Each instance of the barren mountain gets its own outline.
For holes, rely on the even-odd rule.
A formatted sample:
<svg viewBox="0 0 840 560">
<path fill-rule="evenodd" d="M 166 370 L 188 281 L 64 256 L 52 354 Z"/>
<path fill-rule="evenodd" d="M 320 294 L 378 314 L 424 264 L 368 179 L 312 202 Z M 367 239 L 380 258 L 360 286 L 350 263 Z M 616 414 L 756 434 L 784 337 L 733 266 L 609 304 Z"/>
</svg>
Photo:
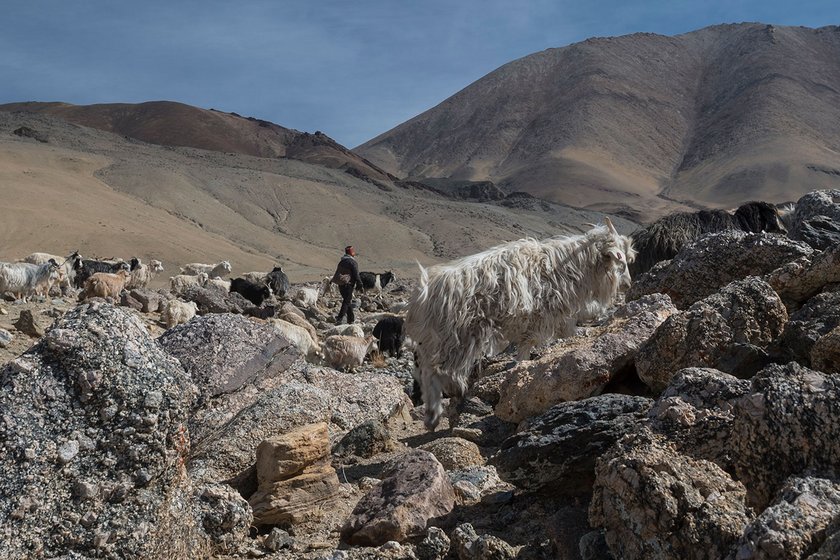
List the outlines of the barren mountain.
<svg viewBox="0 0 840 560">
<path fill-rule="evenodd" d="M 153 144 L 188 147 L 268 158 L 285 157 L 347 171 L 355 176 L 377 182 L 389 182 L 394 178 L 320 132 L 312 134 L 286 128 L 264 120 L 213 110 L 207 110 L 171 101 L 156 101 L 137 104 L 101 104 L 82 106 L 60 103 L 25 102 L 0 105 L 0 111 L 42 113 L 59 117 L 69 122 L 134 138 Z"/>
<path fill-rule="evenodd" d="M 251 270 L 268 270 L 278 262 L 295 282 L 315 279 L 332 272 L 343 247 L 350 242 L 358 247 L 362 267 L 367 270 L 392 269 L 401 274 L 416 275 L 416 261 L 427 264 L 484 249 L 496 243 L 531 235 L 540 237 L 577 231 L 602 218 L 598 213 L 578 210 L 515 194 L 486 204 L 456 199 L 418 184 L 399 186 L 377 185 L 341 170 L 284 158 L 262 157 L 184 147 L 165 147 L 74 124 L 44 113 L 0 112 L 0 261 L 14 260 L 37 250 L 65 255 L 78 248 L 85 256 L 158 258 L 164 261 L 167 277 L 178 270 L 178 263 L 232 261 L 235 275 Z M 305 151 L 324 138 L 300 135 L 295 149 Z M 617 220 L 619 227 L 633 228 L 629 222 Z M 162 122 L 161 128 L 176 128 Z"/>
<path fill-rule="evenodd" d="M 627 208 L 646 219 L 673 207 L 676 200 L 693 206 L 730 207 L 749 199 L 794 200 L 811 189 L 837 185 L 840 173 L 840 27 L 808 28 L 752 24 L 718 25 L 674 37 L 646 34 L 591 39 L 565 47 L 546 50 L 506 64 L 433 108 L 358 147 L 355 151 L 393 174 L 406 177 L 490 180 L 509 190 L 522 190 L 563 204 L 602 209 Z"/>
</svg>

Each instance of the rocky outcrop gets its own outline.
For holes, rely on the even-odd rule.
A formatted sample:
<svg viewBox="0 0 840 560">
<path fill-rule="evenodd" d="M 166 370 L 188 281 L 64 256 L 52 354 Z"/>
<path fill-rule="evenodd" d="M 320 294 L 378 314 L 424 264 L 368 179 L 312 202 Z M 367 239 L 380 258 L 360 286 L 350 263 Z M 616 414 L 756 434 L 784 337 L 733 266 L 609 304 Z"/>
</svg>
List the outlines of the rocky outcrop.
<svg viewBox="0 0 840 560">
<path fill-rule="evenodd" d="M 324 508 L 329 508 L 338 498 L 339 481 L 335 470 L 330 464 L 328 424 L 324 422 L 305 426 L 265 440 L 257 448 L 256 470 L 259 485 L 255 494 L 250 497 L 249 502 L 253 509 L 255 526 L 266 525 L 292 525 L 319 518 Z"/>
<path fill-rule="evenodd" d="M 840 240 L 840 190 L 820 190 L 808 193 L 800 198 L 797 202 L 793 217 L 793 223 L 788 235 L 793 239 L 800 240 L 817 249 L 822 250 L 837 245 Z"/>
<path fill-rule="evenodd" d="M 5 475 L 0 480 L 0 556 L 7 558 L 31 557 L 34 551 L 45 557 L 59 556 L 71 550 L 82 556 L 124 558 L 179 556 L 211 551 L 216 545 L 227 551 L 243 534 L 232 535 L 248 526 L 248 514 L 225 529 L 203 521 L 239 507 L 230 496 L 201 503 L 202 487 L 194 488 L 185 474 L 184 463 L 189 452 L 188 411 L 197 392 L 179 363 L 159 349 L 138 317 L 112 305 L 93 303 L 79 306 L 64 315 L 35 347 L 0 370 L 0 409 L 2 416 L 0 423 L 0 467 Z"/>
<path fill-rule="evenodd" d="M 733 470 L 733 449 L 731 436 L 736 401 L 750 392 L 750 382 L 710 368 L 687 368 L 676 373 L 669 385 L 650 409 L 648 415 L 652 429 L 667 436 L 668 440 L 674 443 L 678 451 L 694 458 L 712 461 L 729 473 Z"/>
<path fill-rule="evenodd" d="M 502 539 L 493 535 L 479 535 L 470 523 L 460 525 L 453 531 L 451 546 L 457 553 L 459 560 L 513 560 L 517 555 L 517 551 Z"/>
<path fill-rule="evenodd" d="M 368 492 L 359 502 L 340 532 L 342 540 L 353 545 L 377 546 L 391 540 L 401 542 L 411 537 L 423 535 L 430 520 L 445 516 L 453 509 L 455 502 L 454 492 L 443 468 L 430 452 L 413 450 L 389 463 L 384 470 L 382 481 Z"/>
<path fill-rule="evenodd" d="M 523 362 L 510 371 L 500 389 L 500 399 L 495 408 L 496 415 L 506 421 L 517 422 L 541 413 L 559 402 L 577 400 L 600 394 L 603 389 L 618 372 L 632 364 L 639 349 L 665 320 L 676 311 L 667 297 L 656 294 L 623 306 L 606 325 L 593 329 L 587 335 L 568 339 L 536 360 Z"/>
<path fill-rule="evenodd" d="M 767 275 L 766 280 L 791 310 L 795 310 L 805 302 L 820 292 L 829 284 L 840 282 L 840 246 L 833 246 L 811 257 L 803 257 L 786 264 Z"/>
<path fill-rule="evenodd" d="M 707 235 L 682 249 L 674 259 L 656 265 L 651 271 L 635 278 L 626 300 L 633 300 L 647 294 L 660 293 L 669 295 L 675 306 L 685 310 L 694 303 L 709 296 L 730 283 L 751 276 L 760 276 L 771 272 L 785 264 L 802 257 L 810 257 L 814 250 L 804 244 L 779 235 L 762 233 L 747 233 L 737 230 L 728 230 L 723 232 Z"/>
<path fill-rule="evenodd" d="M 606 540 L 613 557 L 628 560 L 659 559 L 688 560 L 698 559 L 713 560 L 724 558 L 740 536 L 751 515 L 745 503 L 745 488 L 715 464 L 708 461 L 694 459 L 678 453 L 664 437 L 644 430 L 621 440 L 598 461 L 596 478 L 590 510 L 590 521 L 593 526 L 606 528 Z"/>
<path fill-rule="evenodd" d="M 787 478 L 805 472 L 831 472 L 840 462 L 840 415 L 837 411 L 837 403 L 840 398 L 840 378 L 811 370 L 793 362 L 784 366 L 772 365 L 764 369 L 752 379 L 749 393 L 736 402 L 731 442 L 734 448 L 736 474 L 748 489 L 751 504 L 759 508 L 766 507 Z"/>
<path fill-rule="evenodd" d="M 816 348 L 818 359 L 822 362 L 830 362 L 832 344 L 830 340 L 823 343 L 823 348 L 817 347 L 818 342 L 840 326 L 840 292 L 827 292 L 816 295 L 797 311 L 792 314 L 785 327 L 780 346 L 788 353 L 788 357 L 806 366 L 811 366 L 812 354 Z"/>
<path fill-rule="evenodd" d="M 490 461 L 496 468 L 501 478 L 528 492 L 541 492 L 548 495 L 580 495 L 590 492 L 594 481 L 596 460 L 623 436 L 634 431 L 646 417 L 652 401 L 645 398 L 614 394 L 607 394 L 579 401 L 558 404 L 542 415 L 529 420 L 525 429 L 507 439 Z"/>
<path fill-rule="evenodd" d="M 840 518 L 840 481 L 811 477 L 803 478 L 795 477 L 788 480 L 773 503 L 746 527 L 731 559 L 741 559 L 770 560 L 783 558 L 793 560 L 808 558 L 823 544 L 826 530 L 833 521 Z"/>
<path fill-rule="evenodd" d="M 764 349 L 781 334 L 788 317 L 786 309 L 779 297 L 765 281 L 755 277 L 750 277 L 728 285 L 719 292 L 696 303 L 687 310 L 673 315 L 666 320 L 640 349 L 635 361 L 639 378 L 657 394 L 666 388 L 676 370 L 688 367 L 710 367 L 741 376 L 750 376 L 769 362 Z"/>
</svg>

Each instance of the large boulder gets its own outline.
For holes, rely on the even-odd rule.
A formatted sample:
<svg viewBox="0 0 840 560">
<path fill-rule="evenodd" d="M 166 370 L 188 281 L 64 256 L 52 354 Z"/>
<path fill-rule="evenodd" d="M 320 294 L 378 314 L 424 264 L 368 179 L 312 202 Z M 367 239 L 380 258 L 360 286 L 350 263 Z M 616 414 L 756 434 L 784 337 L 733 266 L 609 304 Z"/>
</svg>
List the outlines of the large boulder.
<svg viewBox="0 0 840 560">
<path fill-rule="evenodd" d="M 389 462 L 384 469 L 381 482 L 375 486 L 360 500 L 341 530 L 341 539 L 350 544 L 368 546 L 377 546 L 391 540 L 399 542 L 425 534 L 429 521 L 447 515 L 455 506 L 455 494 L 444 469 L 430 452 L 419 450 L 413 450 Z"/>
<path fill-rule="evenodd" d="M 795 360 L 806 367 L 811 366 L 811 357 L 817 343 L 840 325 L 840 292 L 827 292 L 816 295 L 797 311 L 792 314 L 785 327 L 781 342 L 781 346 L 787 353 L 790 359 Z M 817 349 L 818 354 L 827 355 L 831 347 L 827 347 L 822 350 Z"/>
<path fill-rule="evenodd" d="M 615 375 L 633 364 L 639 349 L 665 320 L 676 311 L 667 296 L 656 294 L 630 303 L 618 309 L 611 320 L 601 327 L 594 328 L 586 335 L 567 339 L 536 360 L 523 362 L 510 371 L 500 389 L 500 399 L 494 411 L 498 417 L 509 422 L 520 422 L 526 418 L 540 414 L 559 402 L 578 400 L 600 394 Z"/>
<path fill-rule="evenodd" d="M 676 371 L 688 367 L 710 367 L 741 376 L 750 376 L 769 361 L 764 349 L 780 335 L 788 317 L 786 309 L 781 300 L 767 283 L 756 277 L 750 277 L 730 284 L 720 291 L 692 305 L 688 310 L 673 315 L 664 322 L 641 348 L 635 360 L 639 378 L 657 393 L 665 389 Z"/>
<path fill-rule="evenodd" d="M 745 529 L 739 541 L 734 555 L 735 559 L 768 560 L 783 559 L 797 560 L 809 557 L 822 545 L 826 534 L 826 530 L 833 521 L 840 518 L 840 482 L 824 478 L 808 477 L 795 477 L 787 481 L 772 504 L 750 523 Z"/>
<path fill-rule="evenodd" d="M 751 504 L 761 509 L 767 505 L 788 477 L 801 474 L 807 470 L 815 472 L 831 472 L 840 462 L 840 389 L 840 377 L 815 371 L 792 362 L 784 366 L 770 365 L 752 379 L 749 393 L 736 402 L 731 444 L 734 449 L 736 474 L 748 489 Z"/>
<path fill-rule="evenodd" d="M 198 308 L 198 314 L 203 315 L 213 313 L 234 313 L 238 314 L 243 313 L 245 309 L 253 307 L 253 304 L 244 298 L 241 294 L 234 292 L 225 294 L 220 291 L 199 286 L 192 286 L 178 296 L 186 301 L 191 301 L 196 303 Z"/>
<path fill-rule="evenodd" d="M 686 309 L 694 303 L 714 293 L 731 282 L 748 277 L 767 274 L 789 262 L 812 255 L 813 249 L 803 243 L 792 240 L 780 235 L 761 233 L 747 233 L 737 230 L 728 230 L 723 232 L 707 235 L 682 249 L 674 259 L 657 264 L 651 271 L 636 278 L 627 295 L 628 300 L 636 299 L 646 294 L 659 293 L 668 294 L 679 309 Z"/>
<path fill-rule="evenodd" d="M 735 402 L 750 392 L 750 382 L 710 368 L 687 368 L 677 372 L 669 385 L 652 406 L 648 414 L 649 424 L 653 430 L 664 435 L 677 446 L 678 451 L 694 458 L 712 461 L 729 473 L 733 468 L 733 448 L 731 441 Z"/>
<path fill-rule="evenodd" d="M 526 491 L 554 495 L 582 495 L 590 492 L 594 481 L 596 460 L 623 436 L 634 431 L 646 416 L 652 401 L 646 398 L 615 394 L 607 394 L 579 401 L 557 404 L 542 415 L 528 420 L 526 428 L 504 441 L 499 451 L 491 459 L 501 478 Z"/>
<path fill-rule="evenodd" d="M 254 525 L 290 525 L 319 519 L 325 508 L 329 508 L 338 498 L 339 482 L 335 469 L 330 465 L 328 423 L 322 422 L 305 426 L 265 440 L 258 446 L 256 469 L 259 487 L 249 500 L 254 512 Z"/>
<path fill-rule="evenodd" d="M 0 370 L 0 448 L 0 467 L 3 473 L 0 485 L 0 555 L 4 558 L 57 557 L 71 552 L 84 557 L 132 558 L 177 556 L 211 551 L 214 539 L 226 540 L 223 530 L 210 536 L 202 522 L 209 513 L 240 507 L 226 498 L 199 505 L 204 490 L 192 487 L 183 467 L 189 452 L 188 412 L 197 391 L 179 363 L 161 350 L 150 337 L 143 323 L 133 314 L 107 304 L 91 303 L 76 307 L 61 318 L 35 347 Z M 243 531 L 232 540 L 245 536 L 249 512 L 241 510 L 240 522 L 227 527 L 231 531 Z"/>
<path fill-rule="evenodd" d="M 784 265 L 768 274 L 765 279 L 781 297 L 790 310 L 795 310 L 809 299 L 824 290 L 827 285 L 840 282 L 840 244 L 829 248 L 810 257 L 803 257 Z"/>
<path fill-rule="evenodd" d="M 178 359 L 200 390 L 200 397 L 191 420 L 191 434 L 195 444 L 212 433 L 250 404 L 299 358 L 300 354 L 294 345 L 268 325 L 239 315 L 227 314 L 212 314 L 194 319 L 167 331 L 157 341 L 167 353 Z"/>
<path fill-rule="evenodd" d="M 718 560 L 725 557 L 740 536 L 751 515 L 745 503 L 745 488 L 712 462 L 690 458 L 679 453 L 664 437 L 642 430 L 621 440 L 598 461 L 594 490 L 590 510 L 590 524 L 606 529 L 606 541 L 614 557 L 626 560 L 644 560 L 654 558 L 665 560 Z"/>
<path fill-rule="evenodd" d="M 789 234 L 792 239 L 800 240 L 819 250 L 834 246 L 840 241 L 840 190 L 831 189 L 810 192 L 800 198 L 797 202 Z"/>
</svg>

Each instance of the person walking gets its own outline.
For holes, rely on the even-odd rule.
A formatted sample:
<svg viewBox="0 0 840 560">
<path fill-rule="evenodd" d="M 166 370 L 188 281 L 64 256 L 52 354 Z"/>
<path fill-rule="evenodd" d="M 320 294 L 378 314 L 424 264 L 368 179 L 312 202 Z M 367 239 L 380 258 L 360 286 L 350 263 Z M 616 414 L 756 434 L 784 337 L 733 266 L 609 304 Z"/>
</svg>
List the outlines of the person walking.
<svg viewBox="0 0 840 560">
<path fill-rule="evenodd" d="M 332 282 L 338 285 L 340 293 L 342 297 L 342 304 L 339 312 L 336 318 L 336 324 L 340 324 L 346 314 L 348 324 L 354 323 L 354 314 L 352 306 L 352 298 L 356 285 L 363 291 L 364 290 L 355 258 L 356 253 L 353 246 L 346 246 L 345 253 L 340 260 L 333 277 Z"/>
</svg>

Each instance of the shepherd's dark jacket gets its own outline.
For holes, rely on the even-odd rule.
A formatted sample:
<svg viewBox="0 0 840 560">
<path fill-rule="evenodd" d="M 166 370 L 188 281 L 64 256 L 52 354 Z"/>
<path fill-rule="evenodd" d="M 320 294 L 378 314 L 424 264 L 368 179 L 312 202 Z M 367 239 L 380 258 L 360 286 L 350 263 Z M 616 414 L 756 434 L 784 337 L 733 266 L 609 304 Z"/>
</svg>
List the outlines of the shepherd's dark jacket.
<svg viewBox="0 0 840 560">
<path fill-rule="evenodd" d="M 352 284 L 354 288 L 362 288 L 363 284 L 359 275 L 358 266 L 356 261 L 352 256 L 345 254 L 341 259 L 334 275 L 332 281 L 340 286 L 343 285 Z"/>
</svg>

